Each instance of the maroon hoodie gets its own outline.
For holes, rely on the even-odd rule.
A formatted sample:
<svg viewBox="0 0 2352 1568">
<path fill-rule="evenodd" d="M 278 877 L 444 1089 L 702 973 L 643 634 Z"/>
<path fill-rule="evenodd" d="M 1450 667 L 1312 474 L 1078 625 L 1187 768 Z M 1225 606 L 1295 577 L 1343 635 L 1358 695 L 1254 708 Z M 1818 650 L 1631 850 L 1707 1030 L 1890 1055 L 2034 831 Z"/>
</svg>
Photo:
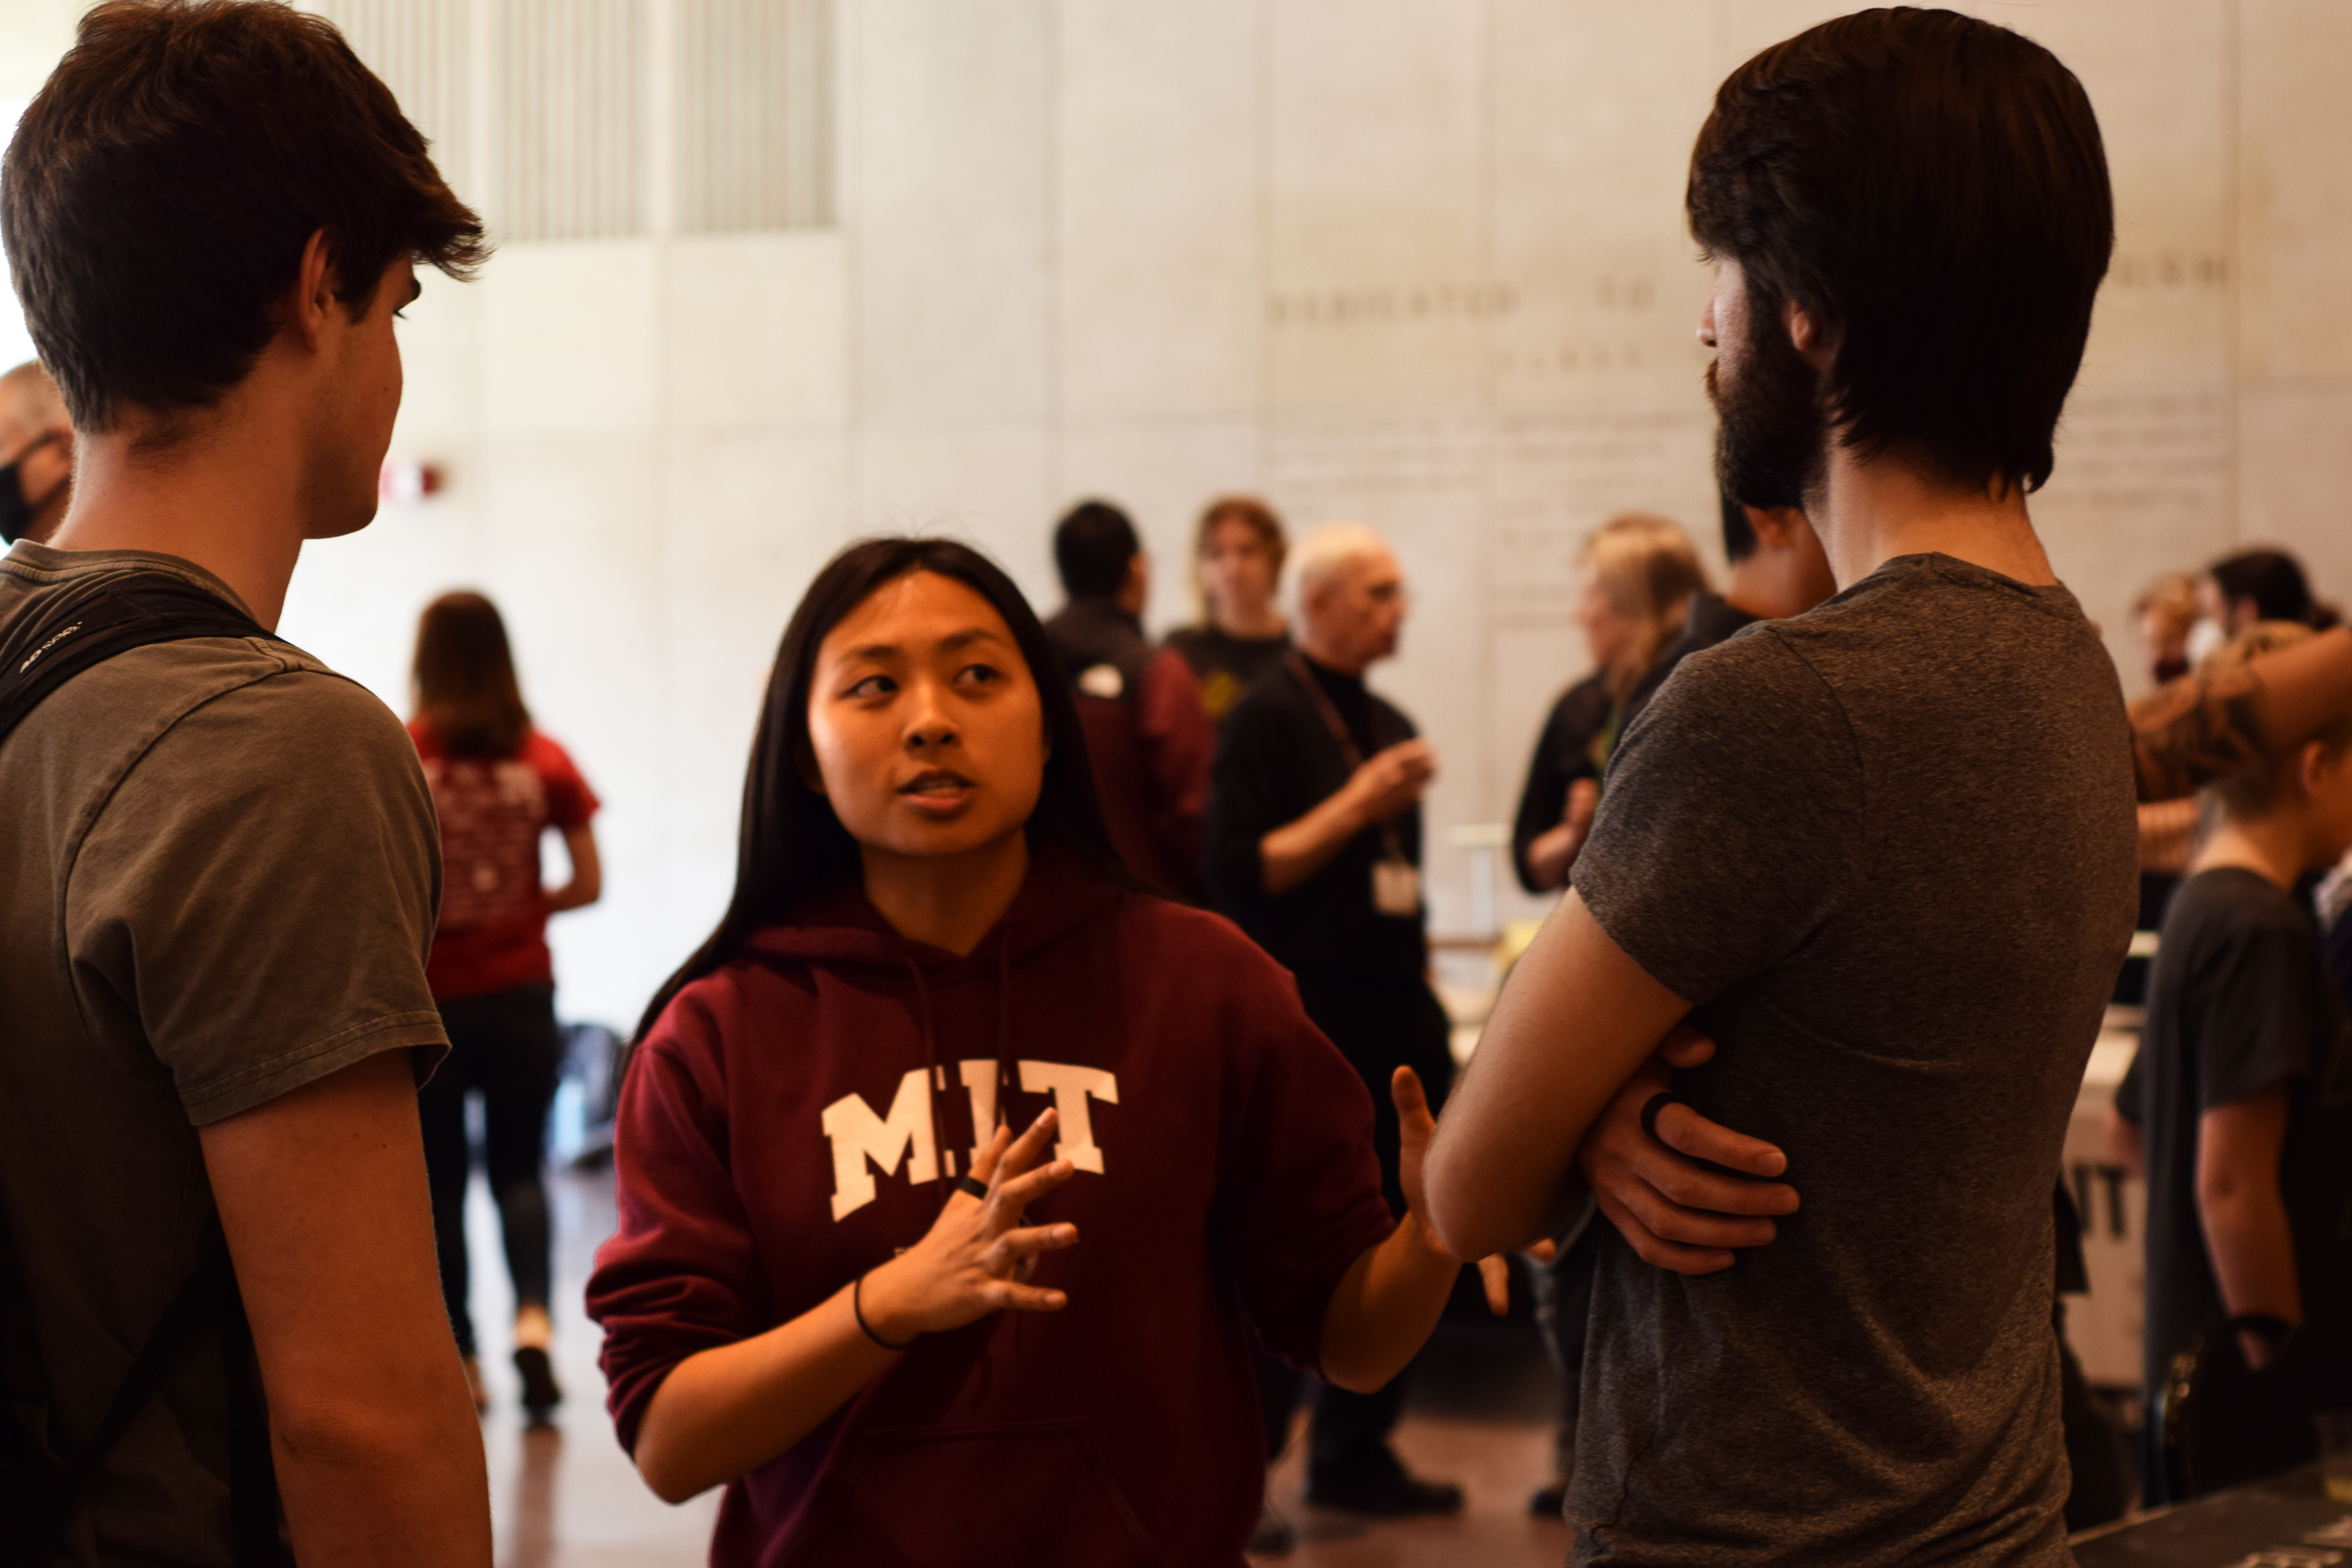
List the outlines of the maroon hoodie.
<svg viewBox="0 0 2352 1568">
<path fill-rule="evenodd" d="M 1236 1564 L 1261 1503 L 1265 1455 L 1244 1319 L 1292 1363 L 1317 1366 L 1324 1309 L 1345 1269 L 1392 1229 L 1372 1150 L 1370 1104 L 1359 1079 L 1304 1015 L 1291 978 L 1223 919 L 1111 886 L 1067 861 L 1043 858 L 999 927 L 966 958 L 898 937 L 854 889 L 818 899 L 672 1001 L 631 1063 L 618 1116 L 618 1231 L 600 1252 L 587 1308 L 607 1331 L 603 1360 L 620 1441 L 630 1449 L 659 1382 L 683 1358 L 788 1321 L 923 1236 L 996 1119 L 1023 1128 L 1050 1103 L 1060 1109 L 1058 1153 L 1079 1167 L 1071 1183 L 1030 1208 L 1029 1223 L 1075 1222 L 1080 1244 L 1040 1259 L 1034 1282 L 1068 1292 L 1060 1313 L 1003 1312 L 919 1341 L 894 1366 L 799 1445 L 728 1487 L 712 1545 L 713 1564 Z"/>
</svg>

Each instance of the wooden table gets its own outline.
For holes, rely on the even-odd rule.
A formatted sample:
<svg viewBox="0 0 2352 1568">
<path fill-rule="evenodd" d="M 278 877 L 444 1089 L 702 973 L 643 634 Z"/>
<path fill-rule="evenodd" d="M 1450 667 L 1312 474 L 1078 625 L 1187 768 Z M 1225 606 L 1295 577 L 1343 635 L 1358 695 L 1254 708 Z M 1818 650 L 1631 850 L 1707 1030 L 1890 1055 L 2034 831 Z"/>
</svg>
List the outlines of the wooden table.
<svg viewBox="0 0 2352 1568">
<path fill-rule="evenodd" d="M 2079 1568 L 2324 1568 L 2331 1563 L 2352 1566 L 2352 1505 L 2326 1497 L 2315 1466 L 2179 1505 L 2075 1537 L 2073 1547 Z"/>
</svg>

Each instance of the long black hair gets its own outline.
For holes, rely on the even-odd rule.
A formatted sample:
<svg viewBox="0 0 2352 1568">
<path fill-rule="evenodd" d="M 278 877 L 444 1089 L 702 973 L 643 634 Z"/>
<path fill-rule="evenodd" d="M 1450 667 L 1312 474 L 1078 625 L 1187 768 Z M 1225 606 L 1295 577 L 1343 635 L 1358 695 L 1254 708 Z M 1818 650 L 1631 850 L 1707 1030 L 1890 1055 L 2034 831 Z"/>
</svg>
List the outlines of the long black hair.
<svg viewBox="0 0 2352 1568">
<path fill-rule="evenodd" d="M 751 755 L 740 824 L 738 873 L 729 906 L 712 934 L 657 991 L 640 1021 L 635 1037 L 641 1040 L 678 990 L 735 957 L 752 932 L 779 921 L 804 897 L 859 872 L 859 848 L 827 798 L 803 782 L 814 764 L 806 716 L 814 666 L 823 638 L 883 585 L 924 571 L 960 583 L 985 598 L 1006 623 L 1039 694 L 1048 744 L 1040 795 L 1025 828 L 1032 851 L 1058 847 L 1121 887 L 1143 889 L 1112 845 L 1100 813 L 1076 701 L 1040 623 L 1020 590 L 995 563 L 969 545 L 945 539 L 887 536 L 858 541 L 835 555 L 813 581 L 782 635 Z"/>
</svg>

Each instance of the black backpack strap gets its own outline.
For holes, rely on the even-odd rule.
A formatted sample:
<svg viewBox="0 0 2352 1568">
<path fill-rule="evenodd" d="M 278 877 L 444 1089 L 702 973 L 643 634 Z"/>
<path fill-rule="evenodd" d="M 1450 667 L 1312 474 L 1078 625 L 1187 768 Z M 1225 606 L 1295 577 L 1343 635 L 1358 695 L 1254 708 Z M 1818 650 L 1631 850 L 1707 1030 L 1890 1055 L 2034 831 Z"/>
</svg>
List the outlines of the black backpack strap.
<svg viewBox="0 0 2352 1568">
<path fill-rule="evenodd" d="M 49 1531 L 62 1527 L 97 1468 L 153 1394 L 165 1375 L 184 1357 L 235 1284 L 224 1234 L 216 1214 L 208 1223 L 201 1241 L 197 1266 L 139 1351 L 98 1428 L 62 1468 L 51 1499 Z M 232 1390 L 239 1380 L 232 1375 Z"/>
<path fill-rule="evenodd" d="M 58 1470 L 34 1528 L 47 1540 L 67 1522 L 95 1471 L 209 1324 L 221 1324 L 229 1418 L 233 1561 L 238 1568 L 278 1568 L 289 1562 L 278 1531 L 278 1504 L 265 1398 L 225 1236 L 216 1212 L 205 1224 L 195 1268 L 134 1358 L 98 1428 Z M 47 597 L 40 608 L 0 637 L 0 742 L 42 700 L 76 675 L 134 647 L 195 637 L 268 637 L 269 633 L 236 606 L 177 574 L 150 568 L 94 575 Z"/>
<path fill-rule="evenodd" d="M 176 574 L 151 568 L 96 575 L 58 591 L 0 639 L 0 739 L 4 739 L 37 704 L 75 675 L 133 647 L 194 637 L 268 637 L 268 631 L 230 603 Z"/>
<path fill-rule="evenodd" d="M 281 1510 L 267 1404 L 250 1330 L 232 1268 L 225 1279 L 223 1363 L 227 1387 L 227 1429 L 231 1491 L 230 1543 L 234 1568 L 292 1568 L 292 1558 L 280 1532 Z"/>
</svg>

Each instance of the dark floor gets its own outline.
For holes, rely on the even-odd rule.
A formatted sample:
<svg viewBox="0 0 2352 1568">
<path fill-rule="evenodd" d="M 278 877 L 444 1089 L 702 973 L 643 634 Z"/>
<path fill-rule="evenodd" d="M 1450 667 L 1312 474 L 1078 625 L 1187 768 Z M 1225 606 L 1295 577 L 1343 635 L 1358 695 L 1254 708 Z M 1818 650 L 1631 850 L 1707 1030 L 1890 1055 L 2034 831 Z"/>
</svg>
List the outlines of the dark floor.
<svg viewBox="0 0 2352 1568">
<path fill-rule="evenodd" d="M 516 1381 L 507 1359 L 511 1299 L 499 1258 L 496 1216 L 478 1182 L 467 1216 L 477 1265 L 474 1306 L 495 1405 L 485 1424 L 500 1568 L 686 1568 L 704 1563 L 718 1493 L 673 1509 L 647 1491 L 615 1443 L 602 1408 L 602 1382 L 595 1366 L 597 1331 L 580 1311 L 580 1296 L 595 1247 L 613 1226 L 610 1177 L 597 1174 L 560 1176 L 551 1184 L 557 1227 L 558 1370 L 570 1396 L 554 1428 L 524 1430 L 515 1410 Z M 1556 1382 L 1527 1324 L 1454 1315 L 1433 1340 L 1395 1445 L 1412 1469 L 1464 1485 L 1469 1505 L 1459 1518 L 1391 1523 L 1309 1510 L 1300 1500 L 1304 1443 L 1294 1441 L 1274 1474 L 1275 1497 L 1299 1533 L 1299 1545 L 1284 1562 L 1300 1568 L 1401 1568 L 1422 1563 L 1478 1563 L 1484 1568 L 1556 1568 L 1568 1555 L 1566 1526 L 1527 1515 L 1528 1495 L 1548 1479 Z"/>
</svg>

